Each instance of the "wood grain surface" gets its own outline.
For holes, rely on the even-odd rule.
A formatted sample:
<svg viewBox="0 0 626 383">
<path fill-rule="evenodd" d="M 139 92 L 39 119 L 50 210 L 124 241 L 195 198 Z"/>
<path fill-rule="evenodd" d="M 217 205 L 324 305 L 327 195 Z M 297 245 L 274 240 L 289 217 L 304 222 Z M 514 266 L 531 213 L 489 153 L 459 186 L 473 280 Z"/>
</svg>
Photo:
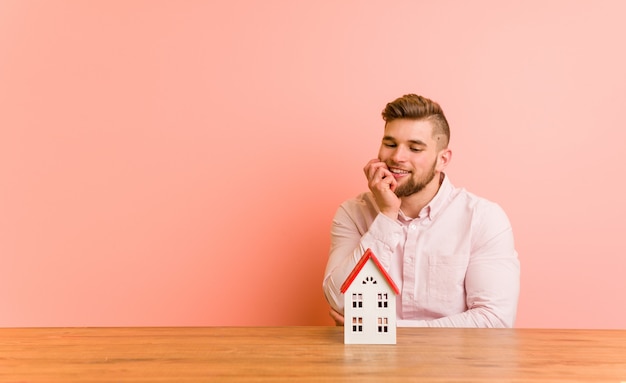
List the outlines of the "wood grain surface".
<svg viewBox="0 0 626 383">
<path fill-rule="evenodd" d="M 626 382 L 626 330 L 460 329 L 398 328 L 397 345 L 343 345 L 343 327 L 189 327 L 149 328 L 0 328 L 0 382 L 379 382 L 383 381 L 466 382 Z"/>
</svg>

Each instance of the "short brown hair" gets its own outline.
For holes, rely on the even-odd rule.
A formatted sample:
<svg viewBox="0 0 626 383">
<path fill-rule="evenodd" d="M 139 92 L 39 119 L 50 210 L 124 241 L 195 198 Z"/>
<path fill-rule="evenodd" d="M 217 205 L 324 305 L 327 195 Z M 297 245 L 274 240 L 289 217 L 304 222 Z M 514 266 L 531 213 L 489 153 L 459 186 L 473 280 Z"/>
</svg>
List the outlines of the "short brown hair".
<svg viewBox="0 0 626 383">
<path fill-rule="evenodd" d="M 444 139 L 440 144 L 440 148 L 447 148 L 450 138 L 450 131 L 449 126 L 443 111 L 439 104 L 427 98 L 414 94 L 407 94 L 387 104 L 382 113 L 383 121 L 388 122 L 398 119 L 409 119 L 420 120 L 425 119 L 433 122 L 433 136 L 438 135 L 443 135 Z"/>
</svg>

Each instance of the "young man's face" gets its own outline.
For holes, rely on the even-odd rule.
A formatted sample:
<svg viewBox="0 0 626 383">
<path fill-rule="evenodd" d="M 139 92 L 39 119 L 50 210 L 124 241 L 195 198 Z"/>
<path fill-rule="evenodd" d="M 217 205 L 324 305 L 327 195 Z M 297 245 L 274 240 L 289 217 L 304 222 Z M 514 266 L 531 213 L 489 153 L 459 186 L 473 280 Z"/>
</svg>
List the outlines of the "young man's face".
<svg viewBox="0 0 626 383">
<path fill-rule="evenodd" d="M 406 197 L 420 191 L 435 179 L 438 183 L 440 172 L 444 169 L 445 160 L 438 160 L 442 153 L 449 150 L 437 148 L 437 141 L 432 135 L 432 123 L 427 120 L 397 119 L 386 123 L 383 137 L 379 152 L 379 159 L 386 164 L 388 168 L 393 174 L 398 184 L 394 193 L 399 197 Z"/>
</svg>

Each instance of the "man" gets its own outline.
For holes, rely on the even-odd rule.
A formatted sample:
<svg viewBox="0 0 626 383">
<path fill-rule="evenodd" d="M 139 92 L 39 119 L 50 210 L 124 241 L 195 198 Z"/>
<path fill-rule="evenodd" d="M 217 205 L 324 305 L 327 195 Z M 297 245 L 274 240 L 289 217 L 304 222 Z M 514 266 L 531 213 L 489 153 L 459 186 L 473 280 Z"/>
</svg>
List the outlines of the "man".
<svg viewBox="0 0 626 383">
<path fill-rule="evenodd" d="M 516 316 L 519 288 L 519 263 L 509 220 L 503 210 L 496 204 L 453 186 L 444 171 L 451 159 L 452 152 L 448 147 L 450 133 L 447 121 L 440 106 L 431 100 L 414 94 L 408 94 L 387 104 L 383 112 L 384 134 L 377 158 L 370 160 L 364 168 L 369 190 L 343 203 L 334 216 L 331 232 L 331 247 L 323 284 L 324 293 L 331 307 L 331 315 L 338 324 L 343 324 L 343 297 L 340 291 L 342 283 L 369 247 L 400 289 L 396 304 L 398 326 L 467 327 L 512 327 Z"/>
</svg>

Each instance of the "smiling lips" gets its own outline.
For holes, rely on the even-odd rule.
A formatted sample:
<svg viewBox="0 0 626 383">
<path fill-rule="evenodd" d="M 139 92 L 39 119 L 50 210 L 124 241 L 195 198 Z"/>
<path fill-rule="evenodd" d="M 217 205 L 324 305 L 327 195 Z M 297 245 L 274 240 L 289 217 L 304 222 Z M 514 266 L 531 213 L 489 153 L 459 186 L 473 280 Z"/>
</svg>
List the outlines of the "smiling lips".
<svg viewBox="0 0 626 383">
<path fill-rule="evenodd" d="M 389 168 L 389 171 L 393 174 L 394 178 L 400 178 L 409 174 L 410 174 L 410 172 L 405 170 L 394 168 Z"/>
</svg>

